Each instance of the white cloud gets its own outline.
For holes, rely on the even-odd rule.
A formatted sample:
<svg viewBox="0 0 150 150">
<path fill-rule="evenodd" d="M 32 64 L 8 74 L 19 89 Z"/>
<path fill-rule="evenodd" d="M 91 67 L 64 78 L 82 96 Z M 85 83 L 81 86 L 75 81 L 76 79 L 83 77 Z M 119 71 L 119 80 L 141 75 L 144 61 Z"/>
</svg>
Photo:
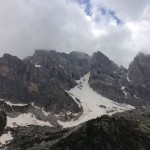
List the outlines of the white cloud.
<svg viewBox="0 0 150 150">
<path fill-rule="evenodd" d="M 95 51 L 101 51 L 117 63 L 120 64 L 127 65 L 140 50 L 150 53 L 150 46 L 149 42 L 150 36 L 150 5 L 148 0 L 121 0 L 104 0 L 91 0 L 91 6 L 92 16 L 87 16 L 84 10 L 86 6 L 84 5 L 80 5 L 73 0 L 26 0 L 0 0 L 0 55 L 7 52 L 18 56 L 22 58 L 33 53 L 35 49 L 55 49 L 59 51 L 64 51 L 69 52 L 74 50 L 87 52 L 87 53 L 91 54 Z M 100 7 L 110 10 L 114 11 L 117 17 L 122 20 L 123 24 L 119 25 L 116 24 L 116 20 L 109 14 L 105 15 L 101 14 L 99 10 Z"/>
</svg>

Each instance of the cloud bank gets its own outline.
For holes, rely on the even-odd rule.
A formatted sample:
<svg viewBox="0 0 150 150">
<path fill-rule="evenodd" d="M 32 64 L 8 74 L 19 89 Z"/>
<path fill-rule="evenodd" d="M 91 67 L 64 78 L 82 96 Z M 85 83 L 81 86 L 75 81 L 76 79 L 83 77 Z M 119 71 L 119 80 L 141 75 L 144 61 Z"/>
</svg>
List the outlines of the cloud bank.
<svg viewBox="0 0 150 150">
<path fill-rule="evenodd" d="M 91 54 L 96 51 L 101 51 L 118 64 L 128 66 L 129 63 L 138 52 L 142 51 L 146 53 L 150 53 L 150 2 L 147 0 L 121 0 L 123 1 L 117 0 L 69 0 L 21 0 L 1 0 L 0 3 L 0 57 L 5 53 L 10 53 L 23 58 L 28 55 L 32 55 L 35 49 L 55 50 L 69 52 L 74 51 L 82 51 Z"/>
</svg>

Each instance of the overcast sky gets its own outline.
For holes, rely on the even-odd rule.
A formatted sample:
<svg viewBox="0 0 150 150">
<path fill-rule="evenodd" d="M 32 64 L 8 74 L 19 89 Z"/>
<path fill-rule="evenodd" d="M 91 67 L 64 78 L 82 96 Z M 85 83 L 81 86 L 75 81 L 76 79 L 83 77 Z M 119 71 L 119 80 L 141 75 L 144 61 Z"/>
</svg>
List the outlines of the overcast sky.
<svg viewBox="0 0 150 150">
<path fill-rule="evenodd" d="M 32 55 L 35 49 L 57 50 L 61 52 L 63 51 L 67 52 L 76 51 L 80 51 L 85 52 L 91 55 L 94 51 L 101 51 L 118 64 L 122 64 L 126 67 L 136 54 L 140 51 L 147 53 L 150 53 L 150 0 L 77 0 L 0 0 L 0 57 L 5 53 L 9 53 L 17 56 L 23 58 L 28 55 Z"/>
</svg>

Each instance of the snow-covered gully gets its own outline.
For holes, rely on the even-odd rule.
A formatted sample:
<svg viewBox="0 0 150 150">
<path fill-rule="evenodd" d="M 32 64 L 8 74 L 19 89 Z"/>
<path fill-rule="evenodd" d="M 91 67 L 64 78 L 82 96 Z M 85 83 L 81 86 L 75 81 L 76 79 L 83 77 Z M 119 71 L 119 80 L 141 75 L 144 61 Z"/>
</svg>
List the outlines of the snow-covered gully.
<svg viewBox="0 0 150 150">
<path fill-rule="evenodd" d="M 68 127 L 75 126 L 79 124 L 94 118 L 99 117 L 105 114 L 110 115 L 114 114 L 112 113 L 121 112 L 127 110 L 134 109 L 134 107 L 130 105 L 120 104 L 110 100 L 102 96 L 96 92 L 90 87 L 88 82 L 90 74 L 89 72 L 88 74 L 87 74 L 79 80 L 77 81 L 78 85 L 69 91 L 67 91 L 73 98 L 77 103 L 76 99 L 76 98 L 80 100 L 80 104 L 78 101 L 78 104 L 82 106 L 83 108 L 83 115 L 77 120 L 72 120 L 68 122 L 64 122 L 58 121 L 58 123 L 62 125 L 64 127 Z"/>
</svg>

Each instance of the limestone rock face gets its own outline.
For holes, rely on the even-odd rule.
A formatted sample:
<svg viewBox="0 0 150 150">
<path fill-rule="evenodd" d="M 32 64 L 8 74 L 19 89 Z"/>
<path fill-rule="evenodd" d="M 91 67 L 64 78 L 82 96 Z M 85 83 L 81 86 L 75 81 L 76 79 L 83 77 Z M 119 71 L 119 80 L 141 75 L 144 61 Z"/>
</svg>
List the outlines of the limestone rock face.
<svg viewBox="0 0 150 150">
<path fill-rule="evenodd" d="M 110 59 L 100 52 L 98 52 L 93 54 L 91 61 L 91 71 L 89 83 L 92 88 L 97 92 L 106 97 L 112 100 L 123 103 L 127 103 L 136 106 L 146 105 L 150 103 L 150 55 L 146 55 L 142 53 L 139 53 L 134 59 L 129 66 L 129 68 L 127 69 L 121 66 L 122 67 L 120 67 L 111 61 Z"/>
<path fill-rule="evenodd" d="M 5 55 L 1 58 L 0 59 L 0 98 L 3 99 L 8 100 L 15 103 L 21 102 L 22 103 L 30 103 L 34 102 L 35 105 L 45 108 L 45 109 L 53 112 L 58 113 L 65 111 L 70 111 L 75 113 L 80 111 L 78 106 L 74 101 L 62 87 L 59 83 L 57 79 L 52 77 L 53 74 L 51 72 L 55 73 L 55 66 L 52 65 L 52 70 L 47 70 L 49 69 L 37 67 L 32 64 L 29 62 L 25 62 L 14 56 L 12 56 L 8 54 L 3 54 Z"/>
<path fill-rule="evenodd" d="M 128 72 L 128 76 L 130 83 L 130 87 L 129 89 L 132 96 L 133 94 L 135 98 L 136 96 L 136 102 L 137 100 L 140 104 L 141 105 L 146 105 L 150 103 L 150 55 L 142 54 L 144 53 L 139 53 L 134 59 L 129 66 Z M 129 101 L 132 101 L 130 97 Z"/>
<path fill-rule="evenodd" d="M 100 52 L 96 52 L 98 53 L 94 53 L 91 60 L 91 67 L 90 78 L 89 83 L 92 88 L 99 93 L 104 96 L 112 100 L 119 102 L 124 102 L 125 100 L 125 96 L 122 90 L 122 85 L 125 84 L 125 75 L 127 71 L 125 68 L 121 67 L 118 66 L 114 63 L 107 57 L 103 54 Z"/>
<path fill-rule="evenodd" d="M 29 57 L 23 60 L 26 62 L 30 62 L 34 65 L 44 70 L 48 70 L 49 72 L 49 77 L 53 79 L 58 81 L 60 86 L 65 89 L 69 89 L 75 86 L 76 84 L 75 80 L 77 80 L 82 76 L 89 72 L 90 68 L 90 56 L 84 53 L 78 52 L 71 52 L 70 54 L 62 53 L 57 52 L 53 50 L 51 51 L 40 50 L 36 50 L 33 56 Z"/>
<path fill-rule="evenodd" d="M 150 73 L 150 55 L 142 54 L 144 53 L 139 53 L 130 64 L 129 67 L 128 74 L 129 78 L 134 86 L 142 85 L 145 86 L 143 85 L 147 86 L 150 85 L 150 75 L 149 77 Z"/>
</svg>

